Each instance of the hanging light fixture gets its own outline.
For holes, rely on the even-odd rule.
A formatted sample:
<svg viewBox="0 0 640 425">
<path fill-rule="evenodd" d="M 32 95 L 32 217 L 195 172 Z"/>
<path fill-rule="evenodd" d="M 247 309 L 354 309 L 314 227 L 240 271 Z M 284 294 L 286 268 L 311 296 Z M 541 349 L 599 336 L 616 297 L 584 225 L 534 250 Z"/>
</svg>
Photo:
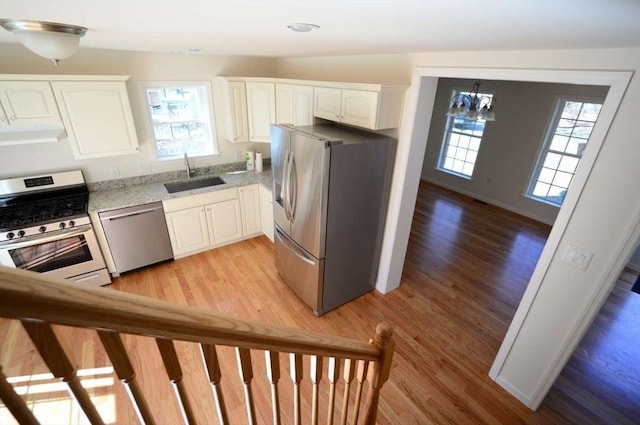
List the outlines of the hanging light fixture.
<svg viewBox="0 0 640 425">
<path fill-rule="evenodd" d="M 49 22 L 6 19 L 0 19 L 0 26 L 9 31 L 14 33 L 20 42 L 27 48 L 38 55 L 51 60 L 57 65 L 60 60 L 65 59 L 74 54 L 78 47 L 80 37 L 85 35 L 87 28 L 78 26 Z"/>
<path fill-rule="evenodd" d="M 479 94 L 480 82 L 476 81 L 472 89 L 468 94 L 460 93 L 453 96 L 451 100 L 452 104 L 446 115 L 467 120 L 478 120 L 495 121 L 495 114 L 494 107 L 496 103 L 495 97 L 483 95 Z"/>
</svg>

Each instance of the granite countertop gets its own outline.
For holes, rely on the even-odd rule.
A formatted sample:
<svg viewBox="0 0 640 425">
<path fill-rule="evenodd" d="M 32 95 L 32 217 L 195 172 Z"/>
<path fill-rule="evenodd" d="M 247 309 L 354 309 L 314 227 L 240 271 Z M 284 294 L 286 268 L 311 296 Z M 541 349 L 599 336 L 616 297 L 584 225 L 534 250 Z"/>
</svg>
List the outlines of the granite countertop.
<svg viewBox="0 0 640 425">
<path fill-rule="evenodd" d="M 219 176 L 224 180 L 225 184 L 178 192 L 170 193 L 166 190 L 164 183 L 186 180 L 186 173 L 182 171 L 177 171 L 130 178 L 126 178 L 89 184 L 89 212 L 99 212 L 139 205 L 202 193 L 256 184 L 260 184 L 270 189 L 272 185 L 272 174 L 270 168 L 265 168 L 263 172 L 257 173 L 253 171 L 239 172 L 237 165 L 231 164 L 223 166 L 209 167 L 196 169 L 195 176 L 190 179 L 194 180 L 214 176 Z"/>
</svg>

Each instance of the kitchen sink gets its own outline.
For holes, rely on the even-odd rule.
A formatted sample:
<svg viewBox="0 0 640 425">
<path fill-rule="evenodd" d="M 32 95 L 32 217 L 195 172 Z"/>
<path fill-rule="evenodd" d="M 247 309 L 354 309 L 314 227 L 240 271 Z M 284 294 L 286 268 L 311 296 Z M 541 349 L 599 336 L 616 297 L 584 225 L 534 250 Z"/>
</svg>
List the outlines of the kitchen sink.
<svg viewBox="0 0 640 425">
<path fill-rule="evenodd" d="M 226 184 L 220 177 L 216 176 L 202 179 L 182 181 L 181 182 L 165 183 L 164 185 L 169 193 L 173 193 L 201 188 L 223 184 Z"/>
</svg>

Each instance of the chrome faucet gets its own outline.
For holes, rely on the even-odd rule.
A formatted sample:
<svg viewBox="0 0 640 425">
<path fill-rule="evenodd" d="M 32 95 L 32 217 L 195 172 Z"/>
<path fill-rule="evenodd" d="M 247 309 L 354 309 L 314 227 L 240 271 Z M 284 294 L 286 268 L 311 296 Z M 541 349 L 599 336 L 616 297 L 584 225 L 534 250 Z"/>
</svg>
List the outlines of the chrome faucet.
<svg viewBox="0 0 640 425">
<path fill-rule="evenodd" d="M 194 175 L 195 171 L 195 169 L 192 169 L 190 165 L 188 156 L 186 152 L 184 154 L 184 162 L 186 170 L 187 178 L 189 179 Z"/>
</svg>

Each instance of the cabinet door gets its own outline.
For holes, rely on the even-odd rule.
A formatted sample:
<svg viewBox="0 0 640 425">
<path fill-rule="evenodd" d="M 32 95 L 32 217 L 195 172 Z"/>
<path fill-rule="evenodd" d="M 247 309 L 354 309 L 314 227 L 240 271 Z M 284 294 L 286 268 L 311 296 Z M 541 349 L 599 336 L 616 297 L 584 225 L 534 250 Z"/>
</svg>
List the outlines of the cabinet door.
<svg viewBox="0 0 640 425">
<path fill-rule="evenodd" d="M 248 129 L 247 105 L 245 83 L 243 82 L 228 82 L 226 87 L 227 105 L 228 110 L 226 111 L 227 121 L 227 138 L 233 142 L 243 142 L 249 140 Z"/>
<path fill-rule="evenodd" d="M 341 104 L 342 90 L 338 89 L 319 87 L 315 87 L 314 92 L 314 116 L 333 121 L 340 121 L 341 109 Z"/>
<path fill-rule="evenodd" d="M 50 84 L 44 81 L 4 81 L 0 83 L 0 103 L 5 112 L 4 116 L 0 113 L 0 125 L 8 123 L 10 125 L 17 124 L 42 125 L 61 124 L 62 122 Z"/>
<path fill-rule="evenodd" d="M 210 245 L 209 236 L 207 228 L 207 220 L 204 207 L 201 206 L 172 212 L 166 214 L 166 219 L 173 252 L 176 258 L 207 249 Z"/>
<path fill-rule="evenodd" d="M 378 100 L 379 96 L 379 92 L 374 92 L 355 90 L 342 90 L 342 95 L 341 122 L 370 129 L 377 129 L 377 124 Z"/>
<path fill-rule="evenodd" d="M 260 206 L 260 199 L 259 186 L 255 184 L 240 188 L 239 191 L 241 207 L 243 236 L 245 236 L 262 233 Z"/>
<path fill-rule="evenodd" d="M 207 220 L 209 231 L 209 236 L 212 246 L 218 246 L 241 238 L 242 234 L 241 215 L 240 202 L 237 198 L 231 200 L 210 204 L 206 206 Z"/>
<path fill-rule="evenodd" d="M 313 98 L 314 88 L 311 86 L 296 85 L 276 83 L 276 102 L 277 124 L 292 124 L 298 126 L 309 125 L 313 125 Z"/>
<path fill-rule="evenodd" d="M 138 142 L 125 83 L 118 81 L 107 82 L 53 82 L 54 91 L 64 123 L 77 159 L 93 158 L 138 153 L 139 149 Z"/>
<path fill-rule="evenodd" d="M 270 142 L 270 126 L 276 122 L 275 109 L 275 83 L 251 82 L 246 82 L 247 107 L 247 111 L 249 134 L 249 141 L 258 142 Z"/>
<path fill-rule="evenodd" d="M 274 243 L 274 230 L 273 207 L 273 196 L 271 190 L 270 190 L 264 186 L 260 186 L 260 205 L 262 228 L 262 232 Z"/>
</svg>

